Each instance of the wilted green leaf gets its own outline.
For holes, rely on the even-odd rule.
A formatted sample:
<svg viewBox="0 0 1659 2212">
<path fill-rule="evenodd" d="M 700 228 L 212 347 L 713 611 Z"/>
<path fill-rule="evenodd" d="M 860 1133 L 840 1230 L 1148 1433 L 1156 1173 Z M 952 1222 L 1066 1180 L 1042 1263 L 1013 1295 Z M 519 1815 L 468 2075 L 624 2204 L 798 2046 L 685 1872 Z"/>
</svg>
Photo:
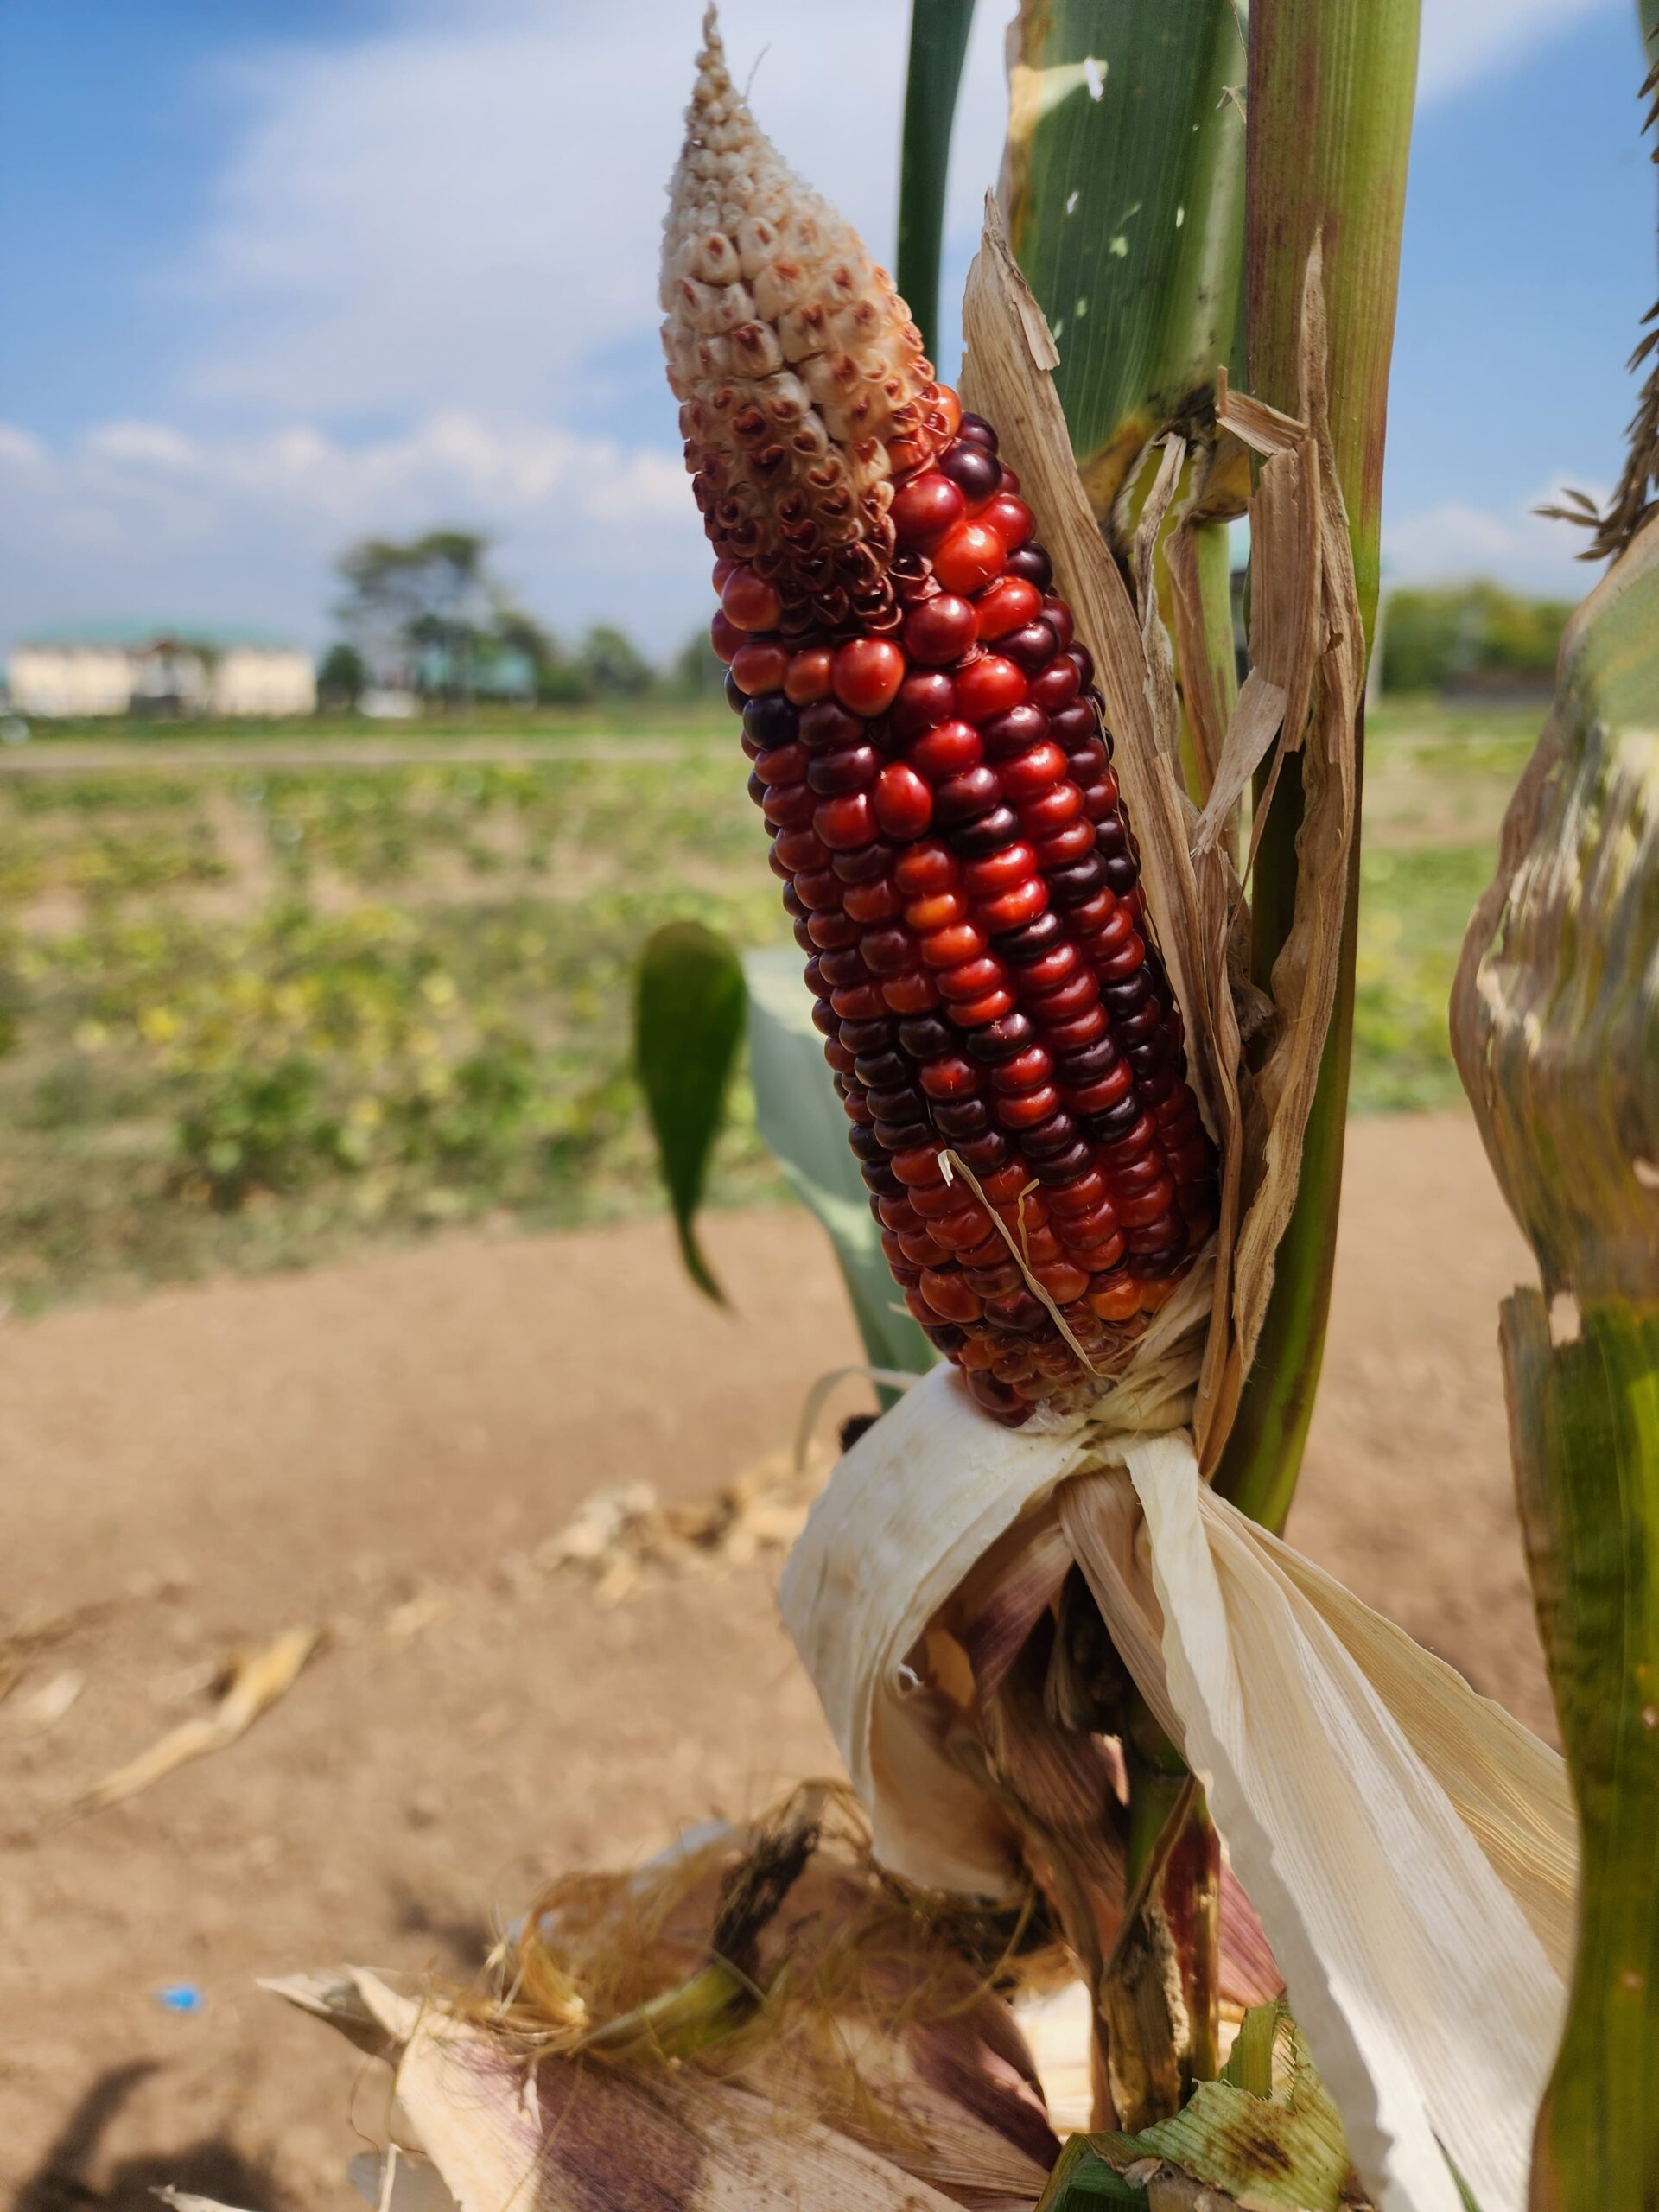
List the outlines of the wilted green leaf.
<svg viewBox="0 0 1659 2212">
<path fill-rule="evenodd" d="M 791 949 L 752 953 L 742 964 L 748 986 L 751 1071 L 760 1132 L 798 1194 L 822 1222 L 830 1236 L 871 1365 L 905 1372 L 925 1373 L 936 1357 L 918 1325 L 903 1306 L 880 1249 L 880 1236 L 848 1137 L 847 1125 L 823 1057 L 823 1041 L 811 1024 L 810 1002 L 800 984 L 798 957 Z"/>
<path fill-rule="evenodd" d="M 648 939 L 640 960 L 636 992 L 635 1062 L 658 1145 L 685 1265 L 696 1285 L 718 1302 L 725 1300 L 696 1243 L 694 1224 L 744 1022 L 745 988 L 740 957 L 728 941 L 696 922 L 664 925 Z"/>
<path fill-rule="evenodd" d="M 1146 2158 L 1161 2159 L 1196 2181 L 1224 2192 L 1249 2212 L 1335 2212 L 1351 2164 L 1339 2116 L 1287 2010 L 1281 2005 L 1259 2007 L 1246 2023 L 1255 2023 L 1244 2056 L 1217 2080 L 1201 2082 L 1181 2113 L 1132 2135 L 1111 2133 L 1082 2139 L 1094 2157 L 1091 2165 L 1080 2151 L 1065 2192 L 1055 2194 L 1065 2162 L 1058 2170 L 1039 2212 L 1079 2212 L 1090 2202 L 1125 2201 L 1112 2196 L 1107 2177 L 1122 2183 L 1122 2170 Z M 1274 2044 L 1285 2087 L 1263 2095 L 1240 2085 L 1241 2074 L 1272 2082 Z M 1268 2046 L 1264 2075 L 1262 2038 Z"/>
</svg>

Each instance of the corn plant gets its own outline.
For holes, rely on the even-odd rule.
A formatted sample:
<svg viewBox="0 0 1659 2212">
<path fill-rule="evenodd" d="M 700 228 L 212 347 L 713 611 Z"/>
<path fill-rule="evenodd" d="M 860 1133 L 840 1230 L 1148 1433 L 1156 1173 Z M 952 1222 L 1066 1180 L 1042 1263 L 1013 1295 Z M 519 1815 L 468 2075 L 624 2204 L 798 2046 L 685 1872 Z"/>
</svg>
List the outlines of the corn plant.
<svg viewBox="0 0 1659 2212">
<path fill-rule="evenodd" d="M 1352 1023 L 1365 659 L 1375 623 L 1386 395 L 1415 62 L 1416 0 L 1215 0 L 1173 11 L 1133 0 L 1052 0 L 1018 16 L 1002 187 L 967 302 L 964 392 L 938 383 L 905 303 L 857 239 L 760 137 L 709 34 L 664 257 L 664 342 L 721 604 L 714 628 L 812 1006 L 891 1278 L 927 1344 L 958 1370 L 979 1413 L 1034 1437 L 995 1480 L 1038 1510 L 1050 1483 L 1097 1464 L 1047 1452 L 1069 1421 L 1151 1440 L 1179 1425 L 1216 1497 L 1274 1530 L 1288 1513 L 1317 1384 L 1332 1274 Z M 1217 2070 L 1219 1990 L 1243 1971 L 1199 1770 L 1287 1971 L 1327 1901 L 1279 1899 L 1273 1854 L 1251 1861 L 1253 1823 L 1291 1849 L 1275 1777 L 1206 1720 L 1200 1625 L 1179 1696 L 1141 1643 L 1132 1587 L 1106 1534 L 1125 1492 L 1067 1512 L 1020 1663 L 1040 1663 L 1038 1707 L 975 1659 L 966 1550 L 884 1509 L 885 1492 L 993 1463 L 931 1385 L 888 1417 L 792 1562 L 784 1608 L 896 1868 L 983 1880 L 993 1847 L 959 1782 L 895 1780 L 882 1669 L 949 1612 L 972 1681 L 951 1758 L 990 1796 L 1094 1990 L 1103 2107 L 1121 2126 L 1095 2161 L 1159 2154 Z M 1599 1361 L 1547 1361 L 1528 1308 L 1510 1324 L 1523 1488 L 1586 1828 L 1586 1947 L 1571 2030 L 1540 2134 L 1539 2187 L 1580 2203 L 1593 2098 L 1618 2088 L 1624 2131 L 1594 2176 L 1654 2200 L 1634 2006 L 1649 1985 L 1644 1926 L 1607 1904 L 1646 1802 L 1613 1788 L 1607 1713 L 1584 1689 L 1610 1618 L 1646 1636 L 1645 1597 L 1617 1605 L 1618 1564 L 1643 1556 L 1636 1532 L 1613 1554 L 1563 1535 L 1569 1470 L 1593 1437 L 1635 1471 L 1651 1459 L 1651 1346 L 1628 1315 L 1608 1319 Z M 1474 2008 L 1430 2066 L 1330 1999 L 1332 1948 L 1370 1937 L 1338 1904 L 1295 1998 L 1333 2064 L 1346 2037 L 1358 2069 L 1339 2097 L 1357 2164 L 1383 2201 L 1518 2202 L 1519 2135 L 1550 2037 L 1572 1853 L 1555 1771 L 1467 1719 L 1471 1764 L 1524 1764 L 1549 1834 L 1518 1882 L 1522 1844 L 1467 1857 L 1468 1925 L 1512 1978 L 1503 2027 Z M 918 5 L 900 240 L 925 315 L 934 314 L 943 150 L 968 10 Z M 1522 1152 L 1548 1189 L 1610 1190 L 1520 1105 L 1538 1023 L 1491 968 L 1486 1111 L 1513 1195 Z M 1634 545 L 1620 589 L 1570 639 L 1565 670 L 1582 731 L 1632 724 L 1655 622 Z M 1128 1802 L 1059 1841 L 1053 1764 L 1082 1789 L 1084 1738 L 1120 1745 Z M 1567 895 L 1511 883 L 1510 966 L 1561 956 Z M 1226 528 L 1250 515 L 1249 672 L 1235 670 Z M 1118 1443 L 1154 1547 L 1176 1541 L 1147 1443 Z M 1640 950 L 1647 876 L 1619 817 L 1616 929 Z M 857 1631 L 823 1605 L 863 1550 L 885 1596 Z M 1594 1525 L 1639 1530 L 1652 1513 L 1636 1472 Z M 1194 1597 L 1160 1574 L 1166 1663 Z M 1613 814 L 1606 744 L 1582 737 L 1598 808 Z M 1054 2204 L 1112 2191 L 1071 2161 Z M 1441 1970 L 1496 1992 L 1445 1930 Z M 1637 1668 L 1624 1758 L 1656 1708 Z M 1126 1890 L 1103 1936 L 1099 1891 L 1109 1863 Z M 958 1834 L 919 1815 L 927 1793 L 957 1806 Z M 1618 1123 L 1624 1159 L 1649 1161 L 1647 1131 Z M 1586 1286 L 1544 1242 L 1547 1281 Z M 887 1657 L 846 1652 L 879 1619 Z M 1187 2130 L 1188 2173 L 1220 2183 Z M 1334 2202 L 1345 2159 L 1304 2197 Z M 1392 1966 L 1369 1950 L 1380 2012 Z M 1005 1605 L 1026 1570 L 1001 1555 Z"/>
</svg>

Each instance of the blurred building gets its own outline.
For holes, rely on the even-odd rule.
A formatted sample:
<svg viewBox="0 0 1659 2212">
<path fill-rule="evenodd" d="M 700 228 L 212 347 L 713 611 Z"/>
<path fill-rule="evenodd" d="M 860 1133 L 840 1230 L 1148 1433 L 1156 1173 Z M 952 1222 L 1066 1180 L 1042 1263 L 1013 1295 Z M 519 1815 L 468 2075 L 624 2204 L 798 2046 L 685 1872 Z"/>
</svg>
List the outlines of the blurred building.
<svg viewBox="0 0 1659 2212">
<path fill-rule="evenodd" d="M 167 718 L 200 716 L 273 718 L 312 714 L 317 703 L 315 671 L 310 654 L 289 643 L 251 631 L 213 629 L 203 626 L 106 625 L 43 632 L 16 645 L 10 657 L 8 676 L 10 705 L 15 714 L 58 719 L 132 715 Z"/>
</svg>

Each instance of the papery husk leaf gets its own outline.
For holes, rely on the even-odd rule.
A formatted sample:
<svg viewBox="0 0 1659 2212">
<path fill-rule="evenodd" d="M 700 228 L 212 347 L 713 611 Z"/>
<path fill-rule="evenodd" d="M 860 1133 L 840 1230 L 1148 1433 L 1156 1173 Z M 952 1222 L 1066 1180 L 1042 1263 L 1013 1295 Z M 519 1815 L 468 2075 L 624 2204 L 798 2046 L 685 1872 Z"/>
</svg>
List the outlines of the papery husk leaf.
<svg viewBox="0 0 1659 2212">
<path fill-rule="evenodd" d="M 963 1714 L 929 1662 L 926 1630 L 991 1544 L 1027 1528 L 1048 1539 L 1043 1505 L 1050 1497 L 1135 1685 L 1202 1780 L 1229 1853 L 1258 1913 L 1345 2126 L 1357 2165 L 1380 2205 L 1454 2212 L 1459 2199 L 1435 2139 L 1442 2139 L 1485 2212 L 1518 2212 L 1524 2193 L 1524 2141 L 1560 2020 L 1563 1986 L 1528 1913 L 1559 1934 L 1569 1907 L 1571 1823 L 1559 1760 L 1351 1598 L 1203 1486 L 1190 1438 L 1081 1427 L 1058 1434 L 988 1433 L 956 1378 L 942 1370 L 925 1380 L 846 1454 L 786 1567 L 779 1602 L 871 1821 L 877 1857 L 919 1883 L 996 1894 L 1013 1883 L 1020 1837 L 995 1798 L 975 1789 L 957 1752 Z M 1434 1770 L 1465 1762 L 1482 1770 L 1478 1821 L 1465 1818 Z M 1360 1662 L 1380 1654 L 1383 1694 Z"/>
<path fill-rule="evenodd" d="M 756 1828 L 705 1830 L 631 1876 L 575 1878 L 534 1906 L 500 1962 L 497 1997 L 405 1993 L 359 1968 L 270 1986 L 393 2066 L 390 2141 L 429 2162 L 463 2212 L 495 2212 L 511 2203 L 583 2212 L 599 2202 L 624 2212 L 779 2202 L 862 2208 L 961 2206 L 971 2212 L 1023 2212 L 1040 2193 L 1057 2152 L 1028 2050 L 993 1978 L 1012 1978 L 959 1948 L 969 1923 L 895 1896 L 852 1837 L 823 1846 L 819 1825 L 846 1796 L 836 1784 L 808 1785 Z M 747 2002 L 688 2041 L 689 2004 L 709 1975 L 710 1929 L 719 1941 L 747 1945 Z M 613 2019 L 603 2012 L 643 1987 L 660 1993 Z M 646 2019 L 667 2031 L 661 2040 L 633 2031 Z M 1046 1972 L 1042 1954 L 1020 1963 Z"/>
</svg>

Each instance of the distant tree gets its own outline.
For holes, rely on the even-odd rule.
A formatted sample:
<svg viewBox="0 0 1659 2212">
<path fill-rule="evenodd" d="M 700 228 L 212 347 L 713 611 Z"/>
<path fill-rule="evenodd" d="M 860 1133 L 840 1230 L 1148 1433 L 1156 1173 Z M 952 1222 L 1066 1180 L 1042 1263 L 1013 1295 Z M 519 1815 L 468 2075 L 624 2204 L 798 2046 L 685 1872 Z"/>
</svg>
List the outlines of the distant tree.
<svg viewBox="0 0 1659 2212">
<path fill-rule="evenodd" d="M 610 625 L 597 625 L 588 630 L 576 653 L 577 664 L 599 696 L 638 696 L 651 687 L 653 671 L 624 632 Z"/>
<path fill-rule="evenodd" d="M 326 707 L 354 709 L 368 684 L 369 672 L 360 652 L 351 644 L 338 640 L 326 652 L 317 670 L 318 700 Z"/>
<path fill-rule="evenodd" d="M 1382 686 L 1389 693 L 1438 691 L 1455 683 L 1548 683 L 1569 608 L 1564 602 L 1524 599 L 1485 581 L 1439 589 L 1398 589 L 1389 594 L 1382 626 Z"/>
<path fill-rule="evenodd" d="M 381 679 L 436 691 L 452 703 L 470 698 L 473 668 L 480 638 L 488 626 L 495 596 L 486 569 L 490 541 L 480 534 L 446 527 L 407 541 L 368 538 L 350 548 L 339 564 L 347 590 L 338 613 L 365 662 Z"/>
<path fill-rule="evenodd" d="M 671 679 L 673 690 L 681 697 L 699 700 L 717 698 L 722 693 L 727 671 L 715 652 L 705 626 L 693 633 L 675 658 Z"/>
</svg>

